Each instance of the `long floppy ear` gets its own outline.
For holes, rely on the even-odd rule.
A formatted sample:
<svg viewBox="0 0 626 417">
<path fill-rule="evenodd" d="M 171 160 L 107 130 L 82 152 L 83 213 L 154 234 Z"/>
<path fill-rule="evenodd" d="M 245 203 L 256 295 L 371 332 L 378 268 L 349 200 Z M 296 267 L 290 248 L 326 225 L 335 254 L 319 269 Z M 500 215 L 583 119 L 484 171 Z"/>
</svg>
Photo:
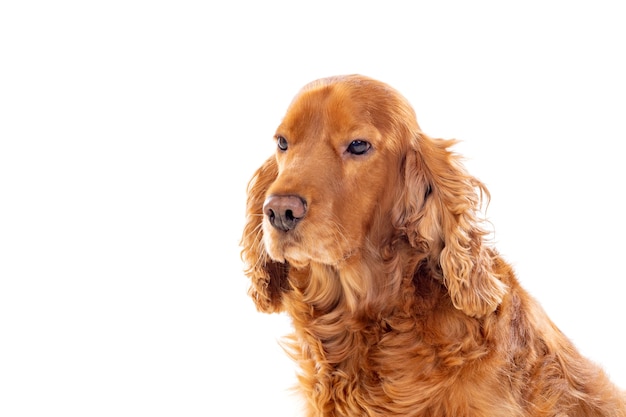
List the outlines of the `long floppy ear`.
<svg viewBox="0 0 626 417">
<path fill-rule="evenodd" d="M 267 190 L 277 176 L 277 166 L 274 157 L 271 157 L 256 171 L 248 185 L 247 191 L 246 222 L 240 243 L 242 247 L 241 257 L 245 264 L 245 274 L 252 280 L 248 292 L 254 301 L 258 310 L 266 313 L 278 312 L 282 311 L 282 293 L 289 288 L 287 278 L 289 267 L 288 263 L 281 263 L 273 261 L 265 250 L 262 227 L 263 217 L 263 205 Z"/>
<path fill-rule="evenodd" d="M 399 201 L 405 206 L 399 210 L 396 218 L 401 218 L 403 223 L 399 228 L 404 230 L 411 245 L 427 254 L 432 273 L 446 285 L 454 306 L 470 316 L 480 317 L 494 311 L 498 307 L 508 287 L 499 279 L 495 270 L 494 251 L 485 245 L 484 239 L 488 233 L 481 226 L 480 212 L 483 198 L 489 199 L 489 193 L 482 183 L 467 173 L 461 164 L 458 156 L 447 149 L 457 141 L 451 140 L 434 140 L 419 132 L 413 145 L 416 149 L 409 151 L 405 160 L 405 197 Z"/>
</svg>

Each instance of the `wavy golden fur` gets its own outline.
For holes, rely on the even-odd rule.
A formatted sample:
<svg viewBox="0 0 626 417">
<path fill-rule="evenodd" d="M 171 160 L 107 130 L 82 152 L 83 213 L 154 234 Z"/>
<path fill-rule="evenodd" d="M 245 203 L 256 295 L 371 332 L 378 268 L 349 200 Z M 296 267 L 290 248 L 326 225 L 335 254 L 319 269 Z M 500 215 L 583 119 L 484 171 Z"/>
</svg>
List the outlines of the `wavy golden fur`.
<svg viewBox="0 0 626 417">
<path fill-rule="evenodd" d="M 484 185 L 465 171 L 458 156 L 450 151 L 453 140 L 431 139 L 420 130 L 410 104 L 397 92 L 386 84 L 362 76 L 352 75 L 322 79 L 306 85 L 294 99 L 276 133 L 277 151 L 256 172 L 248 186 L 247 219 L 242 240 L 242 255 L 251 284 L 249 292 L 260 312 L 287 312 L 293 320 L 294 333 L 286 341 L 287 350 L 300 366 L 299 388 L 306 398 L 307 416 L 512 416 L 626 416 L 625 394 L 615 387 L 600 368 L 580 355 L 539 306 L 519 285 L 512 269 L 487 242 L 487 233 L 481 221 L 482 202 L 490 197 Z"/>
</svg>

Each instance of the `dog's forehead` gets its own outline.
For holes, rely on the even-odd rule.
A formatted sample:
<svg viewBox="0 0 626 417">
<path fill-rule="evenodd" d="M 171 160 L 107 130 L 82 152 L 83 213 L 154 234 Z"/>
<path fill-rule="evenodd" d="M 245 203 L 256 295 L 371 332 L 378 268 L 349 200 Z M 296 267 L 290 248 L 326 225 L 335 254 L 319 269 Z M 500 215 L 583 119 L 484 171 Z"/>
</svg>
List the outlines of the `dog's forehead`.
<svg viewBox="0 0 626 417">
<path fill-rule="evenodd" d="M 416 145 L 413 141 L 420 129 L 412 105 L 398 92 L 387 84 L 362 76 L 352 75 L 326 78 L 307 84 L 293 99 L 276 133 L 279 136 L 283 136 L 292 144 L 307 140 L 311 146 L 320 139 L 332 140 L 338 146 L 355 139 L 364 139 L 370 141 L 380 149 L 384 146 L 399 152 Z"/>
<path fill-rule="evenodd" d="M 373 104 L 366 99 L 365 100 L 355 97 L 355 86 L 339 82 L 331 84 L 324 84 L 302 90 L 294 99 L 289 107 L 279 129 L 287 131 L 297 137 L 320 134 L 324 131 L 339 132 L 347 132 L 373 124 L 372 112 L 371 108 Z"/>
</svg>

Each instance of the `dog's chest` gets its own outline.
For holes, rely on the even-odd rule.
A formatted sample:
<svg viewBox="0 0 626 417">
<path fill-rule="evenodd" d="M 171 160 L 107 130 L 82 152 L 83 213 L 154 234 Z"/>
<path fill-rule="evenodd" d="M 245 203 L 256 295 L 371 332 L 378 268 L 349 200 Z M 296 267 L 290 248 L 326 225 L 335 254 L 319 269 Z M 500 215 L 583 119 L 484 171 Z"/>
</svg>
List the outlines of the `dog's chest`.
<svg viewBox="0 0 626 417">
<path fill-rule="evenodd" d="M 426 334 L 423 324 L 413 316 L 403 320 L 396 318 L 392 325 L 385 323 L 364 327 L 356 331 L 347 328 L 326 339 L 313 337 L 311 332 L 300 333 L 306 337 L 300 339 L 300 365 L 302 369 L 301 388 L 316 410 L 335 410 L 335 414 L 321 413 L 317 415 L 357 416 L 361 415 L 374 416 L 439 415 L 447 409 L 448 397 L 459 391 L 466 391 L 468 384 L 479 386 L 481 382 L 474 377 L 466 378 L 463 371 L 468 365 L 467 357 L 477 361 L 485 352 L 479 341 L 460 338 L 453 344 L 438 343 L 439 336 Z M 468 403 L 467 407 L 475 407 Z"/>
</svg>

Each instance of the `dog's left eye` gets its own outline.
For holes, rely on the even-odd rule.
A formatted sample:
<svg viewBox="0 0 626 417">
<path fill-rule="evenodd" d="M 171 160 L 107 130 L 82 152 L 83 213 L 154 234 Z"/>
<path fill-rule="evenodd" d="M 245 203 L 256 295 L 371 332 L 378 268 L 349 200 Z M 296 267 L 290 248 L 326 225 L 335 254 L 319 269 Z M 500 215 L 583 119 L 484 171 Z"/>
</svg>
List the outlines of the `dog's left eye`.
<svg viewBox="0 0 626 417">
<path fill-rule="evenodd" d="M 360 155 L 364 154 L 370 150 L 371 146 L 372 145 L 368 142 L 363 140 L 353 140 L 349 145 L 347 149 L 347 153 L 348 152 L 355 155 Z"/>
</svg>

